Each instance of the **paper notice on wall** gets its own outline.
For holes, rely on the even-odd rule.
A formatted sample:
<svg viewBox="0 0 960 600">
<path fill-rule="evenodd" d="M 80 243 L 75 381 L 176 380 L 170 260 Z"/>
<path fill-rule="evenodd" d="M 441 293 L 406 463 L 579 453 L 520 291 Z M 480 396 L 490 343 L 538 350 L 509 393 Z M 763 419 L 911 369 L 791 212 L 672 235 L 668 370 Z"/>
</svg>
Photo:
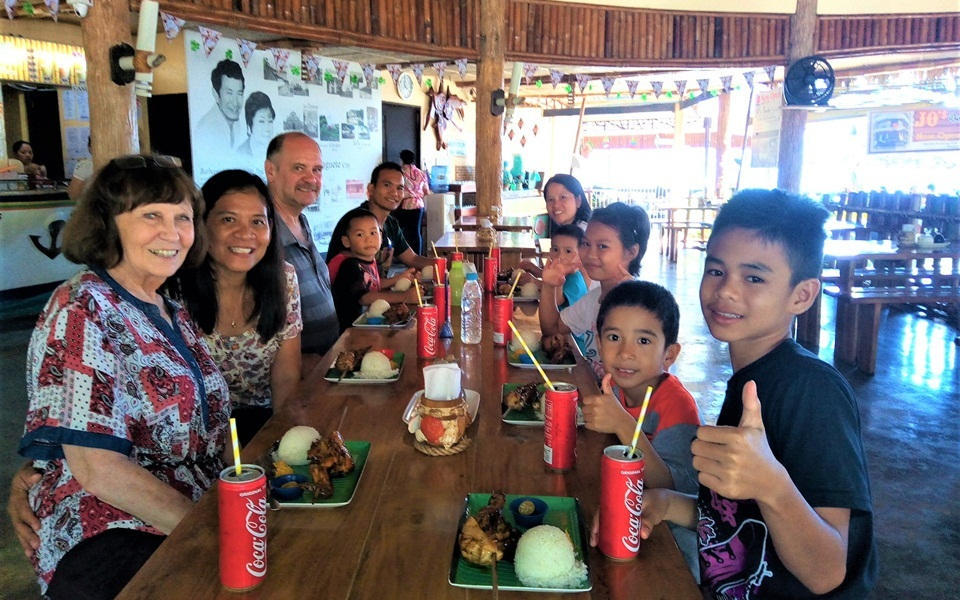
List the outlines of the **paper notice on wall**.
<svg viewBox="0 0 960 600">
<path fill-rule="evenodd" d="M 758 94 L 753 116 L 753 137 L 751 141 L 751 157 L 750 166 L 757 168 L 777 168 L 779 149 L 779 134 L 781 126 L 783 100 L 781 90 L 777 87 L 769 91 Z"/>
<path fill-rule="evenodd" d="M 943 108 L 931 108 L 918 110 L 896 111 L 875 111 L 870 113 L 869 153 L 875 153 L 938 150 L 960 150 L 960 110 Z"/>
<path fill-rule="evenodd" d="M 279 71 L 269 47 L 254 49 L 247 66 L 243 66 L 237 39 L 222 37 L 208 57 L 203 50 L 198 32 L 184 31 L 186 57 L 193 177 L 200 186 L 211 176 L 224 169 L 241 168 L 265 177 L 264 162 L 268 143 L 275 135 L 288 131 L 300 131 L 317 141 L 321 148 L 324 162 L 323 182 L 319 202 L 304 211 L 320 251 L 326 252 L 333 227 L 343 214 L 364 199 L 365 193 L 356 194 L 358 180 L 363 192 L 371 170 L 381 161 L 382 139 L 379 123 L 381 100 L 378 78 L 365 79 L 360 63 L 348 62 L 344 82 L 334 78 L 306 82 L 301 78 L 302 59 L 300 51 L 290 50 L 284 70 Z M 333 59 L 313 55 L 317 73 L 334 72 Z M 374 116 L 375 126 L 370 126 L 370 115 Z"/>
</svg>

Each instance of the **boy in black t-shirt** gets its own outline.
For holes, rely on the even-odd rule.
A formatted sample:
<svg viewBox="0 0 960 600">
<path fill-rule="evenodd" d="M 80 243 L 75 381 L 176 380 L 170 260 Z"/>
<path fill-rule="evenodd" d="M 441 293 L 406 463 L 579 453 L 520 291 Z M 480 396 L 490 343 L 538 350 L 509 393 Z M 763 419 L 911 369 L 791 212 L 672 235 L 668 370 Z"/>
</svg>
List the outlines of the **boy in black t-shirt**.
<svg viewBox="0 0 960 600">
<path fill-rule="evenodd" d="M 827 212 L 813 202 L 775 190 L 748 190 L 735 195 L 719 212 L 709 241 L 700 291 L 702 312 L 713 337 L 728 343 L 733 370 L 716 427 L 700 427 L 691 447 L 700 485 L 697 499 L 664 489 L 645 489 L 641 537 L 645 538 L 662 519 L 697 529 L 702 584 L 709 597 L 723 599 L 832 597 L 865 598 L 875 582 L 877 566 L 868 475 L 860 435 L 859 409 L 851 389 L 840 373 L 789 339 L 793 318 L 807 310 L 821 290 L 819 280 Z"/>
<path fill-rule="evenodd" d="M 411 287 L 405 292 L 381 291 L 381 282 L 376 262 L 376 256 L 381 244 L 381 234 L 379 224 L 374 214 L 362 207 L 347 212 L 336 227 L 347 232 L 341 236 L 341 241 L 348 254 L 339 267 L 338 273 L 332 284 L 332 293 L 341 332 L 350 327 L 361 314 L 363 305 L 369 305 L 377 299 L 382 299 L 392 303 L 404 302 L 417 303 L 416 290 Z M 414 271 L 410 270 L 398 277 L 412 279 Z"/>
</svg>

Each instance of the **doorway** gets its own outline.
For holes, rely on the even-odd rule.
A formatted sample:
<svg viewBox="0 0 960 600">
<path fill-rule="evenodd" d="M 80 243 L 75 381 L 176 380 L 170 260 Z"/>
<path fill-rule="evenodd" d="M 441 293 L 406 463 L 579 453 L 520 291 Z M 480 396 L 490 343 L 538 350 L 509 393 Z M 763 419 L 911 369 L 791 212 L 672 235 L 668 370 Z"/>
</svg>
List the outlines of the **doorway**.
<svg viewBox="0 0 960 600">
<path fill-rule="evenodd" d="M 418 164 L 420 159 L 420 107 L 395 104 L 382 103 L 383 117 L 383 160 L 400 163 L 400 152 L 405 149 L 410 149 L 416 154 Z"/>
</svg>

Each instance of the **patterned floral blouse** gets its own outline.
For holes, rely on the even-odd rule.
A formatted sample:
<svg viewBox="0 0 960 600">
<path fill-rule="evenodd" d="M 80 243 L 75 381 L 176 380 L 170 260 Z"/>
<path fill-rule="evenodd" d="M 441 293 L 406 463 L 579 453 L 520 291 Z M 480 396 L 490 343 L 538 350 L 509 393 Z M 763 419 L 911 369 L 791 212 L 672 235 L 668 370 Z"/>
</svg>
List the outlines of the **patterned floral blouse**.
<svg viewBox="0 0 960 600">
<path fill-rule="evenodd" d="M 226 336 L 215 331 L 204 338 L 229 387 L 232 406 L 254 406 L 271 407 L 271 366 L 282 342 L 300 335 L 303 327 L 301 317 L 299 287 L 294 266 L 284 262 L 287 297 L 287 315 L 285 324 L 278 333 L 264 344 L 254 326 L 237 336 Z"/>
<path fill-rule="evenodd" d="M 86 492 L 72 474 L 64 458 L 62 444 L 119 451 L 194 502 L 216 481 L 223 466 L 222 451 L 226 444 L 229 412 L 228 389 L 191 319 L 183 307 L 166 299 L 173 326 L 162 317 L 158 308 L 131 295 L 102 270 L 84 270 L 54 290 L 32 334 L 27 357 L 27 393 L 29 402 L 24 435 L 18 452 L 34 460 L 34 466 L 42 471 L 41 481 L 30 490 L 30 503 L 41 522 L 40 546 L 32 558 L 43 594 L 61 558 L 79 542 L 116 527 L 160 534 L 156 528 Z"/>
<path fill-rule="evenodd" d="M 425 172 L 412 164 L 410 165 L 403 165 L 402 170 L 404 178 L 404 185 L 403 198 L 401 208 L 407 210 L 423 208 L 424 187 L 429 185 L 428 178 Z"/>
</svg>

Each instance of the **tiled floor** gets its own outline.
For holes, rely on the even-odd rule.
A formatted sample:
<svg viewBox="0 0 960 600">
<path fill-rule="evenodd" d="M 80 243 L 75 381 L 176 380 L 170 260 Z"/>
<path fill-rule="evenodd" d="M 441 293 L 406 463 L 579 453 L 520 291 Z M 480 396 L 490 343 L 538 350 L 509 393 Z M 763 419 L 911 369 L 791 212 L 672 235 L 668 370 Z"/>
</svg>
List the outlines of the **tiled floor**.
<svg viewBox="0 0 960 600">
<path fill-rule="evenodd" d="M 871 378 L 848 366 L 840 366 L 858 395 L 871 477 L 881 572 L 874 598 L 955 599 L 960 586 L 960 571 L 956 567 L 960 546 L 960 426 L 957 415 L 960 410 L 960 348 L 954 342 L 957 330 L 938 319 L 933 320 L 911 313 L 891 310 L 883 315 L 877 373 Z M 660 257 L 653 243 L 644 262 L 643 275 L 673 290 L 681 307 L 681 341 L 683 348 L 674 371 L 698 399 L 704 419 L 714 422 L 731 371 L 725 347 L 712 338 L 702 322 L 697 293 L 703 254 L 695 250 L 681 250 L 678 264 L 672 266 Z M 21 462 L 14 452 L 21 432 L 25 406 L 23 375 L 25 346 L 33 323 L 30 319 L 2 323 L 0 331 L 0 498 L 6 500 L 10 475 Z M 37 596 L 31 569 L 13 539 L 6 517 L 0 520 L 0 597 L 12 600 Z M 824 302 L 821 358 L 832 362 L 833 326 L 832 300 Z"/>
</svg>

